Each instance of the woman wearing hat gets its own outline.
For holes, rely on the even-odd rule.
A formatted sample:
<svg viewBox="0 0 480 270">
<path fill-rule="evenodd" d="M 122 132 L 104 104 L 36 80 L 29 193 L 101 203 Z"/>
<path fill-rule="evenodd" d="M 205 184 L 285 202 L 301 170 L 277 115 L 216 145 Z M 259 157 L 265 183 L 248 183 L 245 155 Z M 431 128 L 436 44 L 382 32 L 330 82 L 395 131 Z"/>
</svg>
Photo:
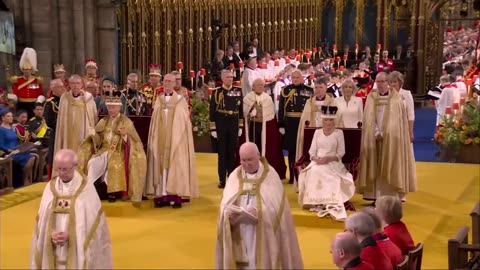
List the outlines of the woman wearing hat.
<svg viewBox="0 0 480 270">
<path fill-rule="evenodd" d="M 344 205 L 355 193 L 355 186 L 353 181 L 353 177 L 346 169 L 342 162 L 342 158 L 345 153 L 345 147 L 343 131 L 335 128 L 335 119 L 338 108 L 334 106 L 322 106 L 322 128 L 315 131 L 311 146 L 309 151 L 311 162 L 300 174 L 298 182 L 299 190 L 299 202 L 301 207 L 317 213 L 318 217 L 330 216 L 336 220 L 342 221 L 346 219 L 347 215 Z"/>
<path fill-rule="evenodd" d="M 34 156 L 30 153 L 20 153 L 18 149 L 19 143 L 15 127 L 12 126 L 13 120 L 13 113 L 7 108 L 4 107 L 0 109 L 1 124 L 0 127 L 0 151 L 2 151 L 6 154 L 13 160 L 14 164 L 18 164 L 23 170 L 22 177 L 23 175 L 23 183 L 18 183 L 14 182 L 14 187 L 17 187 L 31 183 L 31 171 L 34 164 Z M 15 174 L 19 172 L 15 169 L 14 171 L 13 180 L 21 178 Z"/>
</svg>

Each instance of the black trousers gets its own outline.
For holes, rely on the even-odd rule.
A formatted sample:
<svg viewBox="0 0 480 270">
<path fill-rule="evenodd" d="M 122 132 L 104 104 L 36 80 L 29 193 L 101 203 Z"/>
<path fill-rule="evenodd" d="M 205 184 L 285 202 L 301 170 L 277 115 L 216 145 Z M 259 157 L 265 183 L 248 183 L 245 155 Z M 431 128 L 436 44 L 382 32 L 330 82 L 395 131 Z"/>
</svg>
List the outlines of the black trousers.
<svg viewBox="0 0 480 270">
<path fill-rule="evenodd" d="M 238 142 L 238 134 L 239 128 L 238 121 L 238 115 L 234 115 L 230 116 L 229 115 L 217 114 L 216 124 L 216 128 L 218 144 L 217 148 L 218 154 L 218 174 L 220 183 L 225 183 L 227 176 L 234 170 L 235 162 L 236 149 Z"/>
<path fill-rule="evenodd" d="M 259 151 L 261 152 L 262 150 L 262 143 L 261 139 L 262 129 L 262 122 L 249 121 L 249 135 L 250 141 L 254 142 L 257 146 Z"/>
<path fill-rule="evenodd" d="M 291 183 L 295 178 L 294 169 L 294 165 L 296 161 L 296 154 L 297 134 L 299 126 L 300 118 L 294 117 L 285 117 L 284 123 L 285 125 L 284 147 L 288 152 L 288 160 L 290 179 L 289 177 Z"/>
</svg>

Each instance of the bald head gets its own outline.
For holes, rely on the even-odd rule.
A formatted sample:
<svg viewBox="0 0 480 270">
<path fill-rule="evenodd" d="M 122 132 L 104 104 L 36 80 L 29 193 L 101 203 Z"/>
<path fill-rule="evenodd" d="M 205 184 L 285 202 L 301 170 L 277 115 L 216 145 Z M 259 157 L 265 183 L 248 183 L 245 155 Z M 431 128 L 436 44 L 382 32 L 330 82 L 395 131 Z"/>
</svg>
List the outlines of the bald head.
<svg viewBox="0 0 480 270">
<path fill-rule="evenodd" d="M 78 160 L 77 155 L 73 150 L 67 149 L 62 149 L 57 152 L 54 159 L 59 178 L 64 182 L 70 182 L 73 178 L 75 170 L 78 164 Z"/>
<path fill-rule="evenodd" d="M 247 142 L 243 144 L 242 144 L 239 151 L 240 159 L 241 164 L 246 173 L 254 173 L 258 171 L 260 158 L 260 153 L 258 149 L 257 145 L 251 142 Z"/>
<path fill-rule="evenodd" d="M 332 255 L 333 261 L 340 269 L 344 268 L 349 262 L 355 258 L 359 257 L 361 252 L 361 247 L 359 243 L 355 237 L 350 233 L 346 232 L 342 232 L 335 235 L 332 240 L 331 244 L 330 251 Z"/>
<path fill-rule="evenodd" d="M 377 85 L 377 89 L 379 93 L 385 93 L 388 89 L 388 82 L 387 77 L 388 79 L 388 74 L 384 72 L 381 72 L 377 74 L 376 79 L 375 81 Z"/>
</svg>

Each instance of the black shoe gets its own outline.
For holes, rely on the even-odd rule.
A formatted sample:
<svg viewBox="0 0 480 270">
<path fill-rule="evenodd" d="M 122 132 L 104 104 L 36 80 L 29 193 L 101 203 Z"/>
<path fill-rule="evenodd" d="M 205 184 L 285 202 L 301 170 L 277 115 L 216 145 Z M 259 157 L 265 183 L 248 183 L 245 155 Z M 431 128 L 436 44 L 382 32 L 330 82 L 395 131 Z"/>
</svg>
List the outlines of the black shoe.
<svg viewBox="0 0 480 270">
<path fill-rule="evenodd" d="M 292 178 L 288 180 L 290 181 L 287 183 L 292 184 L 294 183 L 294 180 Z"/>
<path fill-rule="evenodd" d="M 108 197 L 108 201 L 111 203 L 116 202 L 116 198 L 115 194 L 109 194 Z"/>
<path fill-rule="evenodd" d="M 224 189 L 225 187 L 225 182 L 220 182 L 217 187 L 220 189 Z"/>
<path fill-rule="evenodd" d="M 154 202 L 154 208 L 160 208 L 168 206 L 170 206 L 170 203 L 168 202 Z"/>
<path fill-rule="evenodd" d="M 148 200 L 148 197 L 146 196 L 142 196 L 142 201 Z"/>
<path fill-rule="evenodd" d="M 172 206 L 172 208 L 176 209 L 181 208 L 182 208 L 182 204 L 180 203 L 174 203 Z"/>
</svg>

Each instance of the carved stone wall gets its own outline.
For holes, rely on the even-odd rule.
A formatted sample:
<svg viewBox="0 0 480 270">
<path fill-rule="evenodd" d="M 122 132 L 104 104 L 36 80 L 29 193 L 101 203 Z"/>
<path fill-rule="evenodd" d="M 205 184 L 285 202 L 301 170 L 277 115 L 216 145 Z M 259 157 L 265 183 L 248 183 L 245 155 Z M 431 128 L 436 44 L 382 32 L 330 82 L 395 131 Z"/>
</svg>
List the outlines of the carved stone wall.
<svg viewBox="0 0 480 270">
<path fill-rule="evenodd" d="M 115 7 L 110 0 L 3 0 L 14 16 L 16 30 L 17 56 L 13 59 L 7 55 L 2 56 L 1 66 L 2 70 L 9 64 L 12 73 L 19 73 L 18 60 L 25 47 L 32 47 L 37 51 L 39 75 L 44 77 L 47 81 L 53 76 L 53 65 L 59 63 L 64 64 L 68 74 L 83 74 L 85 59 L 92 58 L 96 59 L 99 67 L 99 73 L 117 75 L 115 66 L 116 52 L 116 24 Z M 5 82 L 5 77 L 1 76 L 0 80 Z"/>
</svg>

